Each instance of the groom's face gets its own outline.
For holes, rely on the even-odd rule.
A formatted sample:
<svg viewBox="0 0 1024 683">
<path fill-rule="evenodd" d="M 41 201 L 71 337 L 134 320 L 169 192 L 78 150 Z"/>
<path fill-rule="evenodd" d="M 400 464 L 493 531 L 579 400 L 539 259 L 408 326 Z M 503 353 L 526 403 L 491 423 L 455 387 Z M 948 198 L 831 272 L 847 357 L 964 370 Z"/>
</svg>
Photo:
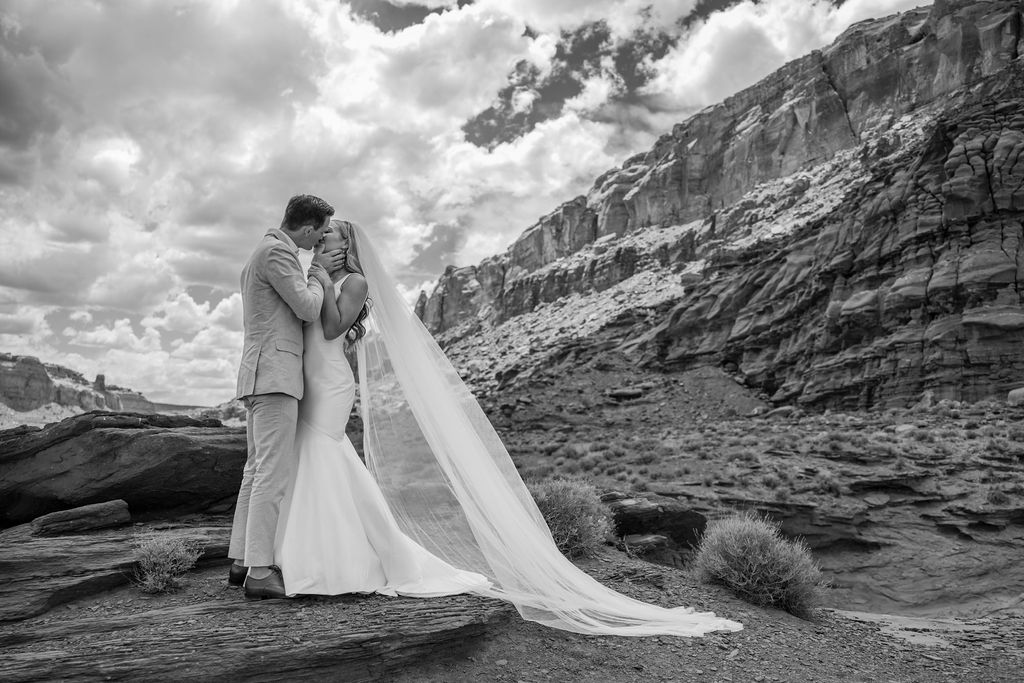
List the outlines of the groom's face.
<svg viewBox="0 0 1024 683">
<path fill-rule="evenodd" d="M 323 220 L 322 224 L 318 226 L 310 225 L 304 226 L 293 239 L 297 246 L 302 249 L 311 249 L 322 241 L 325 233 L 329 231 L 330 215 Z"/>
</svg>

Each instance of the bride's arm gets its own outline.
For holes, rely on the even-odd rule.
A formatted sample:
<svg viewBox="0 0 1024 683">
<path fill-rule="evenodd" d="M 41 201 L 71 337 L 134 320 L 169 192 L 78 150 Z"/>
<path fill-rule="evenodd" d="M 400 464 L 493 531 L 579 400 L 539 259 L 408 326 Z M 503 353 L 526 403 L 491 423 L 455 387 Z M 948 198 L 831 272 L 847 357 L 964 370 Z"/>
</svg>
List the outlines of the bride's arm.
<svg viewBox="0 0 1024 683">
<path fill-rule="evenodd" d="M 336 300 L 336 306 L 324 305 L 321 321 L 326 339 L 332 340 L 346 333 L 351 327 L 357 318 L 366 300 L 368 288 L 365 278 L 357 273 L 349 276 L 343 284 Z"/>
</svg>

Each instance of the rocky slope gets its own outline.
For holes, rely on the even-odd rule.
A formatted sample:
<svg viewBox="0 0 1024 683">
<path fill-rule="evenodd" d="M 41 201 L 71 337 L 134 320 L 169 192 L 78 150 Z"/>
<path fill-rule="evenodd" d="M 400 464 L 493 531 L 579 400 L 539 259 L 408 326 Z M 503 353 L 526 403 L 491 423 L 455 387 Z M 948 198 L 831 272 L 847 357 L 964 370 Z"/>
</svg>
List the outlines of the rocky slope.
<svg viewBox="0 0 1024 683">
<path fill-rule="evenodd" d="M 468 268 L 449 268 L 429 297 L 422 294 L 416 311 L 480 390 L 564 358 L 592 353 L 595 334 L 603 339 L 598 348 L 623 347 L 640 363 L 665 368 L 722 365 L 777 402 L 846 408 L 909 404 L 931 389 L 940 398 L 975 400 L 1000 395 L 1024 382 L 1024 316 L 1019 289 L 1024 212 L 1024 38 L 1021 5 L 1013 1 L 940 0 L 933 6 L 853 25 L 829 47 L 793 61 L 761 82 L 677 125 L 651 148 L 599 177 L 588 194 L 567 202 L 525 231 L 506 252 Z"/>
<path fill-rule="evenodd" d="M 93 382 L 89 382 L 78 372 L 55 364 L 43 363 L 36 357 L 23 356 L 0 352 L 0 403 L 17 412 L 27 412 L 54 405 L 71 409 L 77 412 L 98 409 L 155 412 L 155 406 L 141 394 L 127 389 L 106 385 L 102 374 Z"/>
</svg>

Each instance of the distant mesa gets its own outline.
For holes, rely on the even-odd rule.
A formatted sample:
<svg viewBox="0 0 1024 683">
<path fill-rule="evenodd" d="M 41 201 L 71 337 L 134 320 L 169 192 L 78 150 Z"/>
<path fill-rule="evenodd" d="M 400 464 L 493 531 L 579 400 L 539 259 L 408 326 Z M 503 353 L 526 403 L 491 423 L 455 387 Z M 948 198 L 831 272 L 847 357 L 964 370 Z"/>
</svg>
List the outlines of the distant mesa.
<svg viewBox="0 0 1024 683">
<path fill-rule="evenodd" d="M 127 411 L 145 413 L 158 412 L 158 407 L 138 392 L 107 384 L 103 374 L 98 375 L 93 382 L 89 382 L 81 373 L 59 365 L 41 362 L 37 357 L 0 352 L 0 402 L 17 412 L 28 412 L 54 405 L 79 411 L 100 410 Z"/>
</svg>

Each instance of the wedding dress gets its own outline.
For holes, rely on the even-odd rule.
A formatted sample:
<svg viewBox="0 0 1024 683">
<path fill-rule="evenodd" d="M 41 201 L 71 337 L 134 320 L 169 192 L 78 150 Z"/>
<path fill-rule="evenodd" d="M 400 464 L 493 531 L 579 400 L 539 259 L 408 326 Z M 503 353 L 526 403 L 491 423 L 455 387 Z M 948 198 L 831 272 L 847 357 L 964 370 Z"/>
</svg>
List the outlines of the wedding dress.
<svg viewBox="0 0 1024 683">
<path fill-rule="evenodd" d="M 304 594 L 334 595 L 354 592 L 431 597 L 486 590 L 492 584 L 480 574 L 458 570 L 430 553 L 400 531 L 374 479 L 359 458 L 344 430 L 356 397 L 356 382 L 340 339 L 326 340 L 320 320 L 304 325 L 304 397 L 300 402 L 295 444 L 297 463 L 282 506 L 274 551 L 289 595 Z M 335 285 L 335 296 L 344 282 L 344 278 Z"/>
<path fill-rule="evenodd" d="M 300 404 L 297 472 L 283 507 L 277 542 L 278 557 L 288 593 L 374 591 L 422 596 L 470 592 L 512 603 L 524 619 L 559 629 L 593 635 L 662 635 L 699 636 L 711 631 L 743 629 L 740 623 L 686 607 L 663 607 L 639 601 L 606 587 L 561 555 L 542 516 L 502 442 L 472 393 L 404 299 L 361 226 L 346 223 L 352 231 L 348 258 L 359 263 L 373 304 L 366 322 L 366 335 L 356 343 L 365 470 L 343 432 L 356 387 L 340 339 L 324 341 L 319 322 L 307 326 L 304 363 L 305 395 Z"/>
</svg>

